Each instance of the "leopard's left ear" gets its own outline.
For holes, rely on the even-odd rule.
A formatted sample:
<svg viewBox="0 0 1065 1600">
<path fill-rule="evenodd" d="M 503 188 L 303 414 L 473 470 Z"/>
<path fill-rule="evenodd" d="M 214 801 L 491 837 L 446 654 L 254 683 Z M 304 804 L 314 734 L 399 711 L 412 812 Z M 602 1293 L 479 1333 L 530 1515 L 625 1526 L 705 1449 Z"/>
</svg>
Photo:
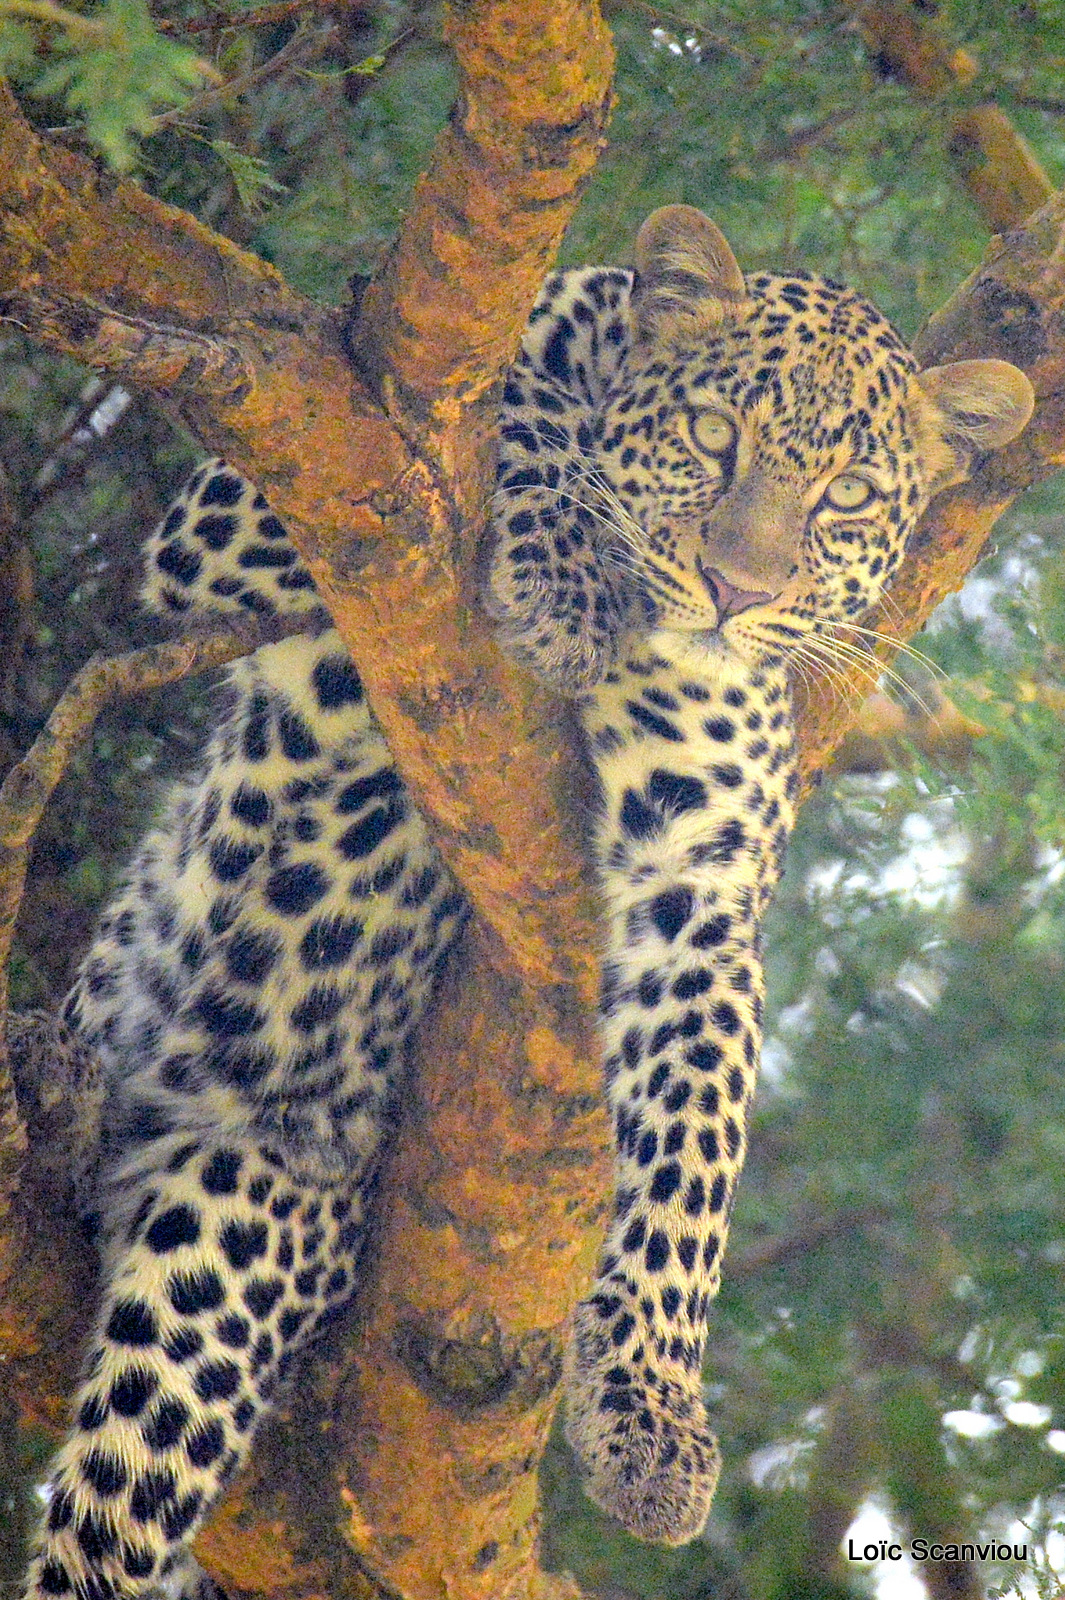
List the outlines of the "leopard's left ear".
<svg viewBox="0 0 1065 1600">
<path fill-rule="evenodd" d="M 688 205 L 671 205 L 653 212 L 640 228 L 635 245 L 636 278 L 632 298 L 635 337 L 649 343 L 684 343 L 733 320 L 749 299 L 744 278 L 732 250 L 719 229 L 704 213 Z"/>
<path fill-rule="evenodd" d="M 1031 417 L 1036 398 L 1029 379 L 1018 367 L 998 359 L 967 360 L 931 368 L 917 374 L 917 380 L 926 398 L 932 403 L 934 426 L 952 459 L 945 459 L 937 476 L 937 489 L 967 477 L 974 454 L 1001 447 L 1019 435 Z"/>
</svg>

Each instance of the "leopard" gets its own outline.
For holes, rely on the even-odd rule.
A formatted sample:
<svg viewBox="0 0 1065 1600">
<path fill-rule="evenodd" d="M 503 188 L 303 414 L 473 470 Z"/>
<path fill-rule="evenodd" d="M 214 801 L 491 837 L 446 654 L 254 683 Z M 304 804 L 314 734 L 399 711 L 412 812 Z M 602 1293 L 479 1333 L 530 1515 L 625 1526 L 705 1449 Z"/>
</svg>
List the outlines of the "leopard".
<svg viewBox="0 0 1065 1600">
<path fill-rule="evenodd" d="M 266 644 L 230 667 L 216 724 L 198 771 L 175 786 L 135 855 L 62 1007 L 62 1020 L 100 1059 L 107 1089 L 88 1211 L 100 1243 L 102 1293 L 71 1433 L 52 1467 L 45 1525 L 30 1567 L 27 1595 L 127 1596 L 216 1592 L 185 1547 L 208 1508 L 241 1464 L 300 1347 L 358 1283 L 383 1150 L 401 1111 L 408 1042 L 468 914 L 461 891 L 437 852 L 373 720 L 361 680 L 284 528 L 256 487 L 216 457 L 193 475 L 149 541 L 143 597 L 150 611 L 169 618 L 283 618 L 305 623 L 305 630 Z"/>
<path fill-rule="evenodd" d="M 616 1165 L 609 1221 L 593 1284 L 572 1313 L 563 1358 L 565 1427 L 591 1499 L 638 1538 L 680 1546 L 703 1529 L 721 1468 L 701 1380 L 759 1064 L 764 1008 L 763 929 L 794 818 L 799 785 L 794 697 L 796 677 L 864 650 L 861 618 L 887 590 L 927 501 L 1023 430 L 1035 401 L 1026 375 L 1005 361 L 963 361 L 922 371 L 886 319 L 855 290 L 805 272 L 744 274 L 718 227 L 696 208 L 674 204 L 652 213 L 635 238 L 634 267 L 568 269 L 548 276 L 503 389 L 482 599 L 506 650 L 576 708 L 595 787 L 588 837 L 604 914 L 599 1030 Z M 94 1201 L 102 1230 L 101 1299 L 70 1434 L 55 1462 L 25 1594 L 105 1599 L 213 1592 L 187 1550 L 193 1533 L 243 1461 L 301 1346 L 357 1286 L 382 1161 L 402 1113 L 408 1047 L 467 915 L 461 889 L 437 851 L 376 726 L 358 675 L 292 542 L 260 491 L 217 457 L 197 471 L 149 542 L 145 600 L 162 616 L 305 614 L 306 631 L 264 646 L 229 669 L 225 704 L 198 772 L 175 787 L 104 915 L 63 1010 L 67 1023 L 100 1054 L 109 1082 Z"/>
<path fill-rule="evenodd" d="M 689 1542 L 704 1527 L 722 1466 L 704 1402 L 702 1373 L 760 1060 L 764 1011 L 763 928 L 794 820 L 799 778 L 793 686 L 797 677 L 864 657 L 863 617 L 887 591 L 926 503 L 1023 430 L 1035 406 L 1031 382 L 1015 365 L 997 360 L 965 360 L 922 370 L 882 313 L 852 288 L 804 272 L 743 274 L 722 232 L 700 210 L 679 204 L 655 211 L 638 231 L 634 271 L 589 269 L 549 277 L 504 391 L 496 517 L 486 601 L 511 651 L 576 704 L 599 791 L 591 842 L 605 917 L 599 1026 L 616 1151 L 613 1212 L 592 1288 L 573 1313 L 564 1362 L 565 1427 L 592 1500 L 638 1537 L 674 1546 Z"/>
</svg>

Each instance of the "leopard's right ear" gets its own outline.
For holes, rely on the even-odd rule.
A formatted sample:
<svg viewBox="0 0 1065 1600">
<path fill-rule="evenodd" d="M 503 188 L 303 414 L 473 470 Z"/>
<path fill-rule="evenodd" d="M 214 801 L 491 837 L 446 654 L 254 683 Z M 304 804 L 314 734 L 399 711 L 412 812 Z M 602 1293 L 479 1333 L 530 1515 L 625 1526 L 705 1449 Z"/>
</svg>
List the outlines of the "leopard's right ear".
<svg viewBox="0 0 1065 1600">
<path fill-rule="evenodd" d="M 716 225 L 700 211 L 687 205 L 672 205 L 654 211 L 642 225 L 635 243 L 636 276 L 631 301 L 635 338 L 650 344 L 679 344 L 691 341 L 735 319 L 749 299 L 744 278 L 732 250 Z"/>
</svg>

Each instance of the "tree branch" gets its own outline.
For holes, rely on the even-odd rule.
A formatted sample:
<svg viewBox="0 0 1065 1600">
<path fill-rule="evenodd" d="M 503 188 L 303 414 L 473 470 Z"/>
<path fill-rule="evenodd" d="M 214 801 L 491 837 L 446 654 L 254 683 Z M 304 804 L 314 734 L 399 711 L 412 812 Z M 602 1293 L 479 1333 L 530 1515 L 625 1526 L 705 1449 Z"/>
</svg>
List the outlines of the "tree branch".
<svg viewBox="0 0 1065 1600">
<path fill-rule="evenodd" d="M 460 94 L 448 126 L 440 136 L 429 172 L 420 179 L 395 249 L 367 293 L 353 343 L 360 366 L 410 426 L 421 432 L 428 418 L 449 433 L 455 406 L 463 408 L 482 395 L 512 358 L 527 315 L 583 187 L 601 153 L 611 104 L 612 43 L 597 6 L 586 0 L 503 5 L 478 2 L 451 9 L 445 28 L 460 70 Z"/>
<path fill-rule="evenodd" d="M 241 353 L 250 381 L 202 383 L 191 359 L 181 370 L 178 402 L 197 433 L 262 485 L 303 550 L 355 656 L 394 753 L 482 918 L 465 943 L 463 994 L 447 993 L 435 1016 L 429 1055 L 408 1102 L 409 1147 L 382 1208 L 389 1229 L 365 1335 L 306 1371 L 299 1428 L 271 1453 L 268 1432 L 253 1475 L 241 1480 L 200 1543 L 221 1579 L 290 1594 L 375 1592 L 368 1570 L 408 1597 L 511 1595 L 544 1600 L 560 1586 L 537 1570 L 535 1468 L 551 1414 L 559 1329 L 583 1262 L 590 1266 L 608 1167 L 591 1025 L 597 940 L 574 825 L 559 814 L 559 796 L 574 789 L 551 701 L 504 663 L 476 606 L 473 554 L 487 484 L 479 461 L 491 424 L 490 387 L 511 356 L 531 298 L 598 150 L 607 100 L 608 46 L 590 5 L 479 0 L 453 24 L 465 58 L 463 101 L 410 214 L 446 252 L 424 372 L 397 361 L 406 392 L 424 396 L 433 434 L 420 461 L 352 375 L 340 349 L 339 320 L 289 291 L 269 268 L 126 184 L 104 192 L 89 164 L 36 140 L 9 100 L 0 135 L 0 291 L 86 306 L 87 339 L 74 315 L 45 329 L 61 349 L 98 359 L 99 312 L 183 329 Z M 39 1413 L 42 1395 L 60 1390 L 49 1331 L 87 1299 L 53 1268 L 69 1249 L 70 1221 L 45 1209 L 51 1233 L 25 1190 L 10 1259 L 47 1262 L 17 1287 L 50 1347 L 46 1364 L 19 1339 L 8 1367 L 23 1404 Z M 307 1494 L 286 1490 L 294 1436 L 315 1439 L 313 1471 L 326 1496 L 312 1542 L 321 1559 L 304 1562 Z M 505 117 L 528 105 L 522 136 L 508 153 Z M 172 380 L 145 356 L 137 375 L 146 386 Z M 450 311 L 456 292 L 474 311 L 455 331 Z M 471 1388 L 455 1376 L 467 1369 L 487 1375 Z M 598 109 L 565 125 L 580 100 Z"/>
<path fill-rule="evenodd" d="M 130 181 L 103 180 L 97 167 L 83 156 L 38 138 L 23 117 L 8 86 L 0 80 L 0 305 L 7 293 L 43 291 L 76 305 L 86 301 L 94 308 L 105 306 L 172 326 L 176 320 L 196 329 L 216 326 L 223 307 L 233 322 L 274 322 L 283 311 L 297 318 L 307 303 L 287 289 L 278 271 L 176 208 L 158 201 Z M 79 357 L 76 337 L 63 352 Z"/>
<path fill-rule="evenodd" d="M 509 359 L 529 306 L 516 301 L 512 242 L 477 213 L 463 233 L 466 249 L 453 274 L 477 312 L 480 339 L 461 349 L 468 387 L 456 383 L 432 439 L 432 455 L 447 475 L 413 456 L 403 436 L 353 378 L 340 347 L 339 319 L 287 289 L 273 270 L 183 214 L 122 183 L 105 197 L 89 163 L 37 140 L 9 96 L 0 100 L 0 295 L 55 348 L 173 397 L 196 432 L 263 487 L 304 553 L 368 684 L 376 711 L 403 770 L 473 902 L 494 928 L 518 968 L 592 993 L 594 939 L 580 860 L 542 776 L 564 766 L 550 701 L 504 664 L 477 607 L 473 556 L 487 488 L 481 463 L 491 418 L 479 399 Z M 497 61 L 492 40 L 527 41 L 530 16 L 516 1 L 481 0 L 462 15 L 472 39 L 465 102 L 517 104 L 527 83 L 530 105 L 546 120 L 560 61 L 578 79 L 578 45 L 591 31 L 585 0 L 571 0 L 572 28 L 552 0 L 540 1 L 558 48 Z M 577 199 L 576 181 L 563 182 L 552 165 L 571 144 L 583 152 L 569 164 L 589 168 L 600 139 L 563 125 L 572 101 L 561 95 L 552 121 L 537 121 L 547 167 L 540 173 L 532 145 L 521 151 L 519 195 L 506 213 L 540 273 Z M 445 134 L 446 172 L 433 191 L 451 228 L 466 191 L 485 193 L 484 151 L 476 144 L 456 149 Z M 576 962 L 564 955 L 575 921 L 583 929 Z M 427 218 L 426 181 L 407 224 Z M 517 76 L 504 96 L 503 68 Z M 497 166 L 486 175 L 507 189 Z"/>
<path fill-rule="evenodd" d="M 152 121 L 151 131 L 156 132 L 168 126 L 188 126 L 209 111 L 228 105 L 265 83 L 305 65 L 323 53 L 335 36 L 336 26 L 333 17 L 328 17 L 318 28 L 312 28 L 301 21 L 292 35 L 274 54 L 258 65 L 235 77 L 221 81 L 200 92 L 182 106 L 156 116 Z M 217 29 L 220 19 L 212 17 L 209 24 Z"/>
<path fill-rule="evenodd" d="M 30 851 L 43 811 L 77 748 L 109 701 L 169 684 L 251 653 L 264 643 L 304 631 L 306 620 L 296 619 L 242 619 L 242 627 L 174 639 L 116 657 L 93 656 L 71 681 L 28 753 L 9 770 L 0 789 L 0 1030 L 6 1009 L 6 967 L 23 890 Z"/>
<path fill-rule="evenodd" d="M 219 339 L 117 312 L 82 295 L 76 299 L 54 291 L 17 288 L 4 296 L 0 310 L 0 321 L 17 326 L 52 349 L 77 354 L 77 359 L 97 369 L 122 375 L 124 381 L 141 387 L 177 391 L 188 388 L 221 401 L 251 386 L 252 372 L 238 348 Z"/>
<path fill-rule="evenodd" d="M 1050 198 L 1054 188 L 1031 148 L 999 106 L 989 102 L 950 110 L 947 150 L 962 183 L 990 227 L 1001 231 L 1020 222 Z M 934 102 L 958 90 L 971 91 L 979 76 L 979 65 L 969 53 L 952 45 L 940 28 L 910 0 L 846 0 L 858 29 L 882 72 L 907 84 L 919 100 Z"/>
<path fill-rule="evenodd" d="M 799 1215 L 789 1233 L 764 1238 L 742 1250 L 730 1252 L 728 1276 L 737 1281 L 759 1277 L 776 1267 L 787 1266 L 823 1244 L 889 1219 L 889 1215 L 882 1206 L 870 1205 L 863 1207 L 844 1207 L 832 1212 L 809 1210 Z"/>
</svg>

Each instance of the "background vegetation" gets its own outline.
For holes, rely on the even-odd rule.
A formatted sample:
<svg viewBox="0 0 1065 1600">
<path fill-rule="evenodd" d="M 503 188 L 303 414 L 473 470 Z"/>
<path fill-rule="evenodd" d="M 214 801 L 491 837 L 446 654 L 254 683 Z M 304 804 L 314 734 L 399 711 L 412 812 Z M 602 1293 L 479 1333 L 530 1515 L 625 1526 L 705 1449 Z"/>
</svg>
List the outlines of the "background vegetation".
<svg viewBox="0 0 1065 1600">
<path fill-rule="evenodd" d="M 839 1543 L 861 1512 L 932 1540 L 994 1535 L 1029 1544 L 1027 1567 L 922 1571 L 933 1594 L 1060 1593 L 1065 1486 L 1065 498 L 1050 484 L 999 525 L 997 553 L 919 642 L 927 662 L 901 664 L 902 726 L 879 701 L 803 813 L 772 929 L 770 1048 L 707 1370 L 727 1470 L 705 1538 L 681 1553 L 646 1550 L 612 1529 L 579 1497 L 561 1444 L 543 1467 L 547 1561 L 605 1600 L 833 1600 L 876 1592 L 873 1573 L 838 1561 Z M 1065 174 L 1065 8 L 1055 0 L 960 0 L 900 6 L 940 49 L 941 76 L 923 85 L 901 69 L 876 8 L 805 0 L 708 0 L 671 11 L 637 3 L 610 8 L 620 59 L 612 140 L 565 244 L 565 261 L 624 261 L 636 225 L 654 205 L 683 199 L 713 213 L 746 267 L 804 265 L 867 290 L 909 336 L 981 257 L 989 230 L 972 182 L 975 149 L 957 138 L 958 117 L 992 102 L 1024 136 L 1053 184 Z M 380 259 L 454 95 L 455 78 L 432 5 L 235 7 L 125 0 L 69 11 L 41 0 L 0 0 L 0 56 L 36 119 L 276 263 L 293 285 L 331 302 Z M 11 501 L 0 548 L 5 645 L 0 663 L 0 755 L 26 748 L 68 676 L 94 648 L 113 652 L 154 635 L 135 613 L 137 545 L 194 456 L 158 409 L 37 350 L 17 327 L 0 328 L 0 451 Z M 166 774 L 188 764 L 210 712 L 210 692 L 195 684 L 119 707 L 104 718 L 56 797 L 38 840 L 13 971 L 15 1005 L 50 1005 L 62 994 L 95 912 Z M 19 1518 L 41 1445 L 31 1438 L 8 1487 L 7 1572 L 14 1573 Z M 0 1476 L 17 1454 L 10 1426 L 0 1447 Z"/>
</svg>

